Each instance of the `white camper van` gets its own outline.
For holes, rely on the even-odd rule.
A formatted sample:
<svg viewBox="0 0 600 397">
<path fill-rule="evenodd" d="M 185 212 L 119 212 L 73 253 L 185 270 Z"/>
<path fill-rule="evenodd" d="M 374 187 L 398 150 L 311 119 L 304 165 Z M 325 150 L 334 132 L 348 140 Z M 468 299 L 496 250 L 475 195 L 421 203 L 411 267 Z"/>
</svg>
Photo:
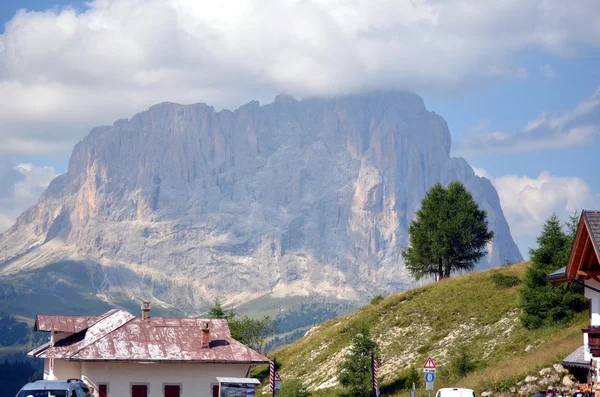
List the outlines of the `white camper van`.
<svg viewBox="0 0 600 397">
<path fill-rule="evenodd" d="M 475 393 L 472 389 L 460 388 L 443 388 L 438 390 L 436 397 L 475 397 Z"/>
</svg>

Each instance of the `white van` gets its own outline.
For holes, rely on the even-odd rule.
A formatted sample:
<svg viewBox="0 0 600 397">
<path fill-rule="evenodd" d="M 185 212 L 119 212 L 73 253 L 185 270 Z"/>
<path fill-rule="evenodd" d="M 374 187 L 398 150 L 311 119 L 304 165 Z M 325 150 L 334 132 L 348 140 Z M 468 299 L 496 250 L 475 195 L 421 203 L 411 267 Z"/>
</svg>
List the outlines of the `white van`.
<svg viewBox="0 0 600 397">
<path fill-rule="evenodd" d="M 436 397 L 475 397 L 475 393 L 472 389 L 460 388 L 443 388 L 438 390 Z"/>
</svg>

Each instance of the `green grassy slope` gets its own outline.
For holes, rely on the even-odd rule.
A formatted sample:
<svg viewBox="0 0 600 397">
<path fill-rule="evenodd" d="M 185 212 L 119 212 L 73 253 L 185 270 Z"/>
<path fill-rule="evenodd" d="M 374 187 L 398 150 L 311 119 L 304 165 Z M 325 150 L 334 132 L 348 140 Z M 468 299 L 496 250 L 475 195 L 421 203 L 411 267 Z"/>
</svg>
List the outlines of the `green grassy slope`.
<svg viewBox="0 0 600 397">
<path fill-rule="evenodd" d="M 401 395 L 393 387 L 400 385 L 412 367 L 417 367 L 421 378 L 421 368 L 427 356 L 432 356 L 439 367 L 435 388 L 446 386 L 470 387 L 479 390 L 505 387 L 535 369 L 557 362 L 582 343 L 581 328 L 587 324 L 587 313 L 579 314 L 571 324 L 531 332 L 520 325 L 518 307 L 518 286 L 506 287 L 494 283 L 494 273 L 522 278 L 528 263 L 522 263 L 512 266 L 467 274 L 388 297 L 376 305 L 367 305 L 351 314 L 328 321 L 313 329 L 304 337 L 272 354 L 281 365 L 280 372 L 284 378 L 298 377 L 314 390 L 327 384 L 334 384 L 337 367 L 342 360 L 352 335 L 351 329 L 353 321 L 364 321 L 370 325 L 372 334 L 379 344 L 381 355 L 380 371 L 382 384 L 387 385 L 387 395 Z M 451 364 L 461 345 L 465 345 L 476 366 L 474 371 L 461 378 L 451 369 Z M 316 392 L 317 395 L 333 395 L 330 389 Z"/>
</svg>

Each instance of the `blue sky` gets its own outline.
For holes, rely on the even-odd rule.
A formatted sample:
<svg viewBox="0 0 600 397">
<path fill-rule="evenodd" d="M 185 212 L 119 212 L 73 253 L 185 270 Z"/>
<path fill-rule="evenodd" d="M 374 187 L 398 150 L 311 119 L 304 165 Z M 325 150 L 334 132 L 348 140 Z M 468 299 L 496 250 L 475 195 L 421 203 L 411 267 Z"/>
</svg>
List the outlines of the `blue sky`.
<svg viewBox="0 0 600 397">
<path fill-rule="evenodd" d="M 9 226 L 19 212 L 32 202 L 53 176 L 65 170 L 72 146 L 94 126 L 127 117 L 160 101 L 199 102 L 234 108 L 253 99 L 268 102 L 281 91 L 298 96 L 393 88 L 413 90 L 424 98 L 427 107 L 446 118 L 453 138 L 453 155 L 465 157 L 480 175 L 489 177 L 496 187 L 515 239 L 525 257 L 544 219 L 554 212 L 563 217 L 573 209 L 600 208 L 600 177 L 593 166 L 600 152 L 600 91 L 600 9 L 595 0 L 583 0 L 567 8 L 561 0 L 518 2 L 495 0 L 484 2 L 437 0 L 404 3 L 391 0 L 332 2 L 279 2 L 271 7 L 255 1 L 232 1 L 226 8 L 210 3 L 184 1 L 97 0 L 90 3 L 36 0 L 1 1 L 0 18 L 4 24 L 0 38 L 0 81 L 5 95 L 0 94 L 0 115 L 5 121 L 0 129 L 1 148 L 0 183 L 16 185 L 12 194 L 0 195 L 0 232 Z"/>
</svg>

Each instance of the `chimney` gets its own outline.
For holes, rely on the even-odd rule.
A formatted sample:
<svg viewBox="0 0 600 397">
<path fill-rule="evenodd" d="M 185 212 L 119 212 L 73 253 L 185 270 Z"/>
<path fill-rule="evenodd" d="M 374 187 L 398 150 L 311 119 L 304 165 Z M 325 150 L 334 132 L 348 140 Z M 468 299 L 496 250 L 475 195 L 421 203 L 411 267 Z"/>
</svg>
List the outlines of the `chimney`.
<svg viewBox="0 0 600 397">
<path fill-rule="evenodd" d="M 142 301 L 141 306 L 142 316 L 142 320 L 148 320 L 150 319 L 151 303 L 150 301 Z"/>
<path fill-rule="evenodd" d="M 201 328 L 201 348 L 209 348 L 210 340 L 210 328 L 209 322 L 203 322 Z"/>
</svg>

